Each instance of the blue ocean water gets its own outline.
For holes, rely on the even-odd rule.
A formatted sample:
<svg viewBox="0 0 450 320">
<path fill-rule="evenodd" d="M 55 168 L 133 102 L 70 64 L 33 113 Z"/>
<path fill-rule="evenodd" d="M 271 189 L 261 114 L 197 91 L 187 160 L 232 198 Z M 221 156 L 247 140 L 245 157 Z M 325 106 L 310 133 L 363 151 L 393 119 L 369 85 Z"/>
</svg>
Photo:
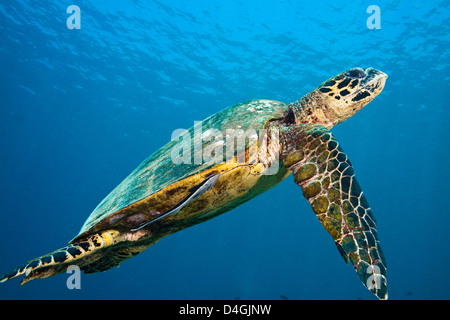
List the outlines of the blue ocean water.
<svg viewBox="0 0 450 320">
<path fill-rule="evenodd" d="M 450 266 L 449 239 L 450 211 L 446 203 L 450 188 L 448 111 L 450 72 L 450 5 L 448 1 L 265 1 L 60 1 L 42 2 L 17 0 L 0 3 L 0 202 L 0 273 L 6 272 L 28 260 L 62 247 L 77 234 L 89 214 L 104 197 L 149 155 L 170 140 L 172 130 L 188 127 L 227 106 L 247 100 L 260 98 L 290 102 L 295 101 L 327 79 L 351 67 L 376 67 L 389 75 L 384 91 L 361 112 L 332 130 L 351 160 L 357 176 L 378 221 L 378 232 L 388 264 L 389 298 L 394 299 L 449 299 L 450 278 L 446 272 Z M 320 224 L 291 177 L 266 193 L 221 216 L 163 239 L 145 252 L 104 273 L 81 276 L 81 289 L 69 290 L 66 285 L 67 273 L 21 286 L 16 279 L 0 284 L 0 299 L 236 299 L 376 299 L 362 284 L 351 267 L 344 263 L 331 238 Z M 81 29 L 68 29 L 66 22 L 70 15 L 65 11 L 72 3 L 81 9 Z M 367 8 L 373 4 L 380 8 L 381 29 L 369 29 Z"/>
</svg>

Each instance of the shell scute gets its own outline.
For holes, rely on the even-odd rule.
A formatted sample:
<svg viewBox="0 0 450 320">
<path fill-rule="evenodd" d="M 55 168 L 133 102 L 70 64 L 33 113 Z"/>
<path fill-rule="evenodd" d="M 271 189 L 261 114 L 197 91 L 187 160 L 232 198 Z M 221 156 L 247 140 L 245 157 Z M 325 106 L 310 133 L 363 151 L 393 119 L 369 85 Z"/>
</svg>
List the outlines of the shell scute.
<svg viewBox="0 0 450 320">
<path fill-rule="evenodd" d="M 171 153 L 177 142 L 175 140 L 168 143 L 149 157 L 114 189 L 94 210 L 86 221 L 76 239 L 113 226 L 119 229 L 128 229 L 134 220 L 150 219 L 161 212 L 168 209 L 183 199 L 192 187 L 199 183 L 209 175 L 216 173 L 226 172 L 236 167 L 236 163 L 213 164 L 209 163 L 195 164 L 193 154 L 191 163 L 176 165 L 172 162 Z M 201 125 L 201 129 L 204 133 L 209 130 L 216 129 L 222 132 L 225 140 L 227 130 L 243 130 L 243 131 L 264 129 L 269 120 L 283 118 L 288 109 L 287 105 L 278 101 L 264 100 L 253 100 L 232 106 L 204 120 Z M 248 186 L 243 189 L 237 187 L 243 180 L 250 170 L 257 170 L 258 162 L 248 156 L 254 153 L 255 144 L 247 141 L 245 160 L 252 161 L 252 165 L 229 173 L 230 182 L 219 179 L 218 186 L 223 185 L 223 189 L 233 189 L 227 193 L 218 194 L 216 203 L 225 203 L 246 192 L 259 180 L 257 179 L 247 181 Z M 191 138 L 192 150 L 196 149 L 199 142 L 195 126 L 187 130 Z M 139 213 L 143 216 L 135 216 L 136 219 L 127 220 L 127 217 L 133 216 Z M 204 201 L 202 207 L 208 207 Z M 255 175 L 262 174 L 256 171 Z M 226 154 L 224 153 L 224 163 Z M 200 197 L 197 201 L 202 201 Z"/>
</svg>

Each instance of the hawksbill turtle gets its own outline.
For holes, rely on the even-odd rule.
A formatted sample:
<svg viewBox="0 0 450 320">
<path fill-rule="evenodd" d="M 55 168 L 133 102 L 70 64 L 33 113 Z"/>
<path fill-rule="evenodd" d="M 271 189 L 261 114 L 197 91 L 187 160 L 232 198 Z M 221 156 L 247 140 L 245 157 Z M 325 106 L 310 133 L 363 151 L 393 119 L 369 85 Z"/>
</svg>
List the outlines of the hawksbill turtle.
<svg viewBox="0 0 450 320">
<path fill-rule="evenodd" d="M 87 274 L 105 271 L 140 253 L 164 237 L 227 212 L 278 184 L 291 174 L 323 226 L 331 236 L 346 263 L 351 262 L 363 284 L 380 299 L 387 299 L 386 263 L 377 235 L 375 218 L 356 178 L 350 161 L 330 131 L 333 126 L 346 120 L 363 108 L 383 90 L 387 75 L 373 68 L 352 68 L 328 80 L 299 100 L 290 104 L 269 100 L 253 100 L 231 106 L 209 117 L 198 125 L 184 131 L 150 156 L 115 188 L 94 210 L 83 225 L 80 232 L 67 246 L 27 262 L 2 276 L 0 282 L 25 274 L 22 284 L 37 278 L 44 278 L 65 272 L 69 265 L 76 265 Z"/>
</svg>

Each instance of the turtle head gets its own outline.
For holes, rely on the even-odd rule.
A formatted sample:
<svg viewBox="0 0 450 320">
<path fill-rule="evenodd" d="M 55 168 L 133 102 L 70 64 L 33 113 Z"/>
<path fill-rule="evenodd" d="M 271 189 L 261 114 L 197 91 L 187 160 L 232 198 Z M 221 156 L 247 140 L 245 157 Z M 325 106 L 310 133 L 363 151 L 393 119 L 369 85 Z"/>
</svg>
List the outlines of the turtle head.
<svg viewBox="0 0 450 320">
<path fill-rule="evenodd" d="M 352 68 L 326 81 L 316 89 L 317 94 L 321 96 L 321 99 L 329 109 L 328 116 L 336 119 L 328 119 L 335 124 L 342 122 L 351 117 L 371 101 L 383 90 L 387 76 L 386 74 L 373 68 Z"/>
</svg>

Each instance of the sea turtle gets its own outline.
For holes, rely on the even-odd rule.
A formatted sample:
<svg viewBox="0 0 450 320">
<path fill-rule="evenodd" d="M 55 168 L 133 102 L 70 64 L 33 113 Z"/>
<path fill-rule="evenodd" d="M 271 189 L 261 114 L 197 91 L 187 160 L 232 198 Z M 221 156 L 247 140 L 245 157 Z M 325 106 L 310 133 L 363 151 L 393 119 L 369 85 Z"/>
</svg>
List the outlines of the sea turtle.
<svg viewBox="0 0 450 320">
<path fill-rule="evenodd" d="M 335 125 L 344 121 L 359 111 L 383 90 L 387 75 L 373 68 L 352 68 L 328 80 L 298 101 L 289 104 L 268 100 L 252 100 L 229 107 L 186 130 L 178 131 L 171 141 L 150 156 L 111 192 L 95 209 L 83 225 L 79 234 L 65 247 L 27 262 L 2 276 L 0 282 L 25 274 L 22 284 L 34 279 L 48 277 L 64 272 L 71 265 L 76 265 L 87 274 L 105 271 L 140 253 L 164 237 L 188 227 L 210 219 L 230 210 L 273 187 L 293 173 L 295 183 L 299 185 L 319 220 L 332 237 L 346 263 L 351 262 L 364 285 L 381 299 L 387 299 L 386 264 L 377 235 L 375 218 L 357 181 L 350 161 L 329 130 Z"/>
</svg>

